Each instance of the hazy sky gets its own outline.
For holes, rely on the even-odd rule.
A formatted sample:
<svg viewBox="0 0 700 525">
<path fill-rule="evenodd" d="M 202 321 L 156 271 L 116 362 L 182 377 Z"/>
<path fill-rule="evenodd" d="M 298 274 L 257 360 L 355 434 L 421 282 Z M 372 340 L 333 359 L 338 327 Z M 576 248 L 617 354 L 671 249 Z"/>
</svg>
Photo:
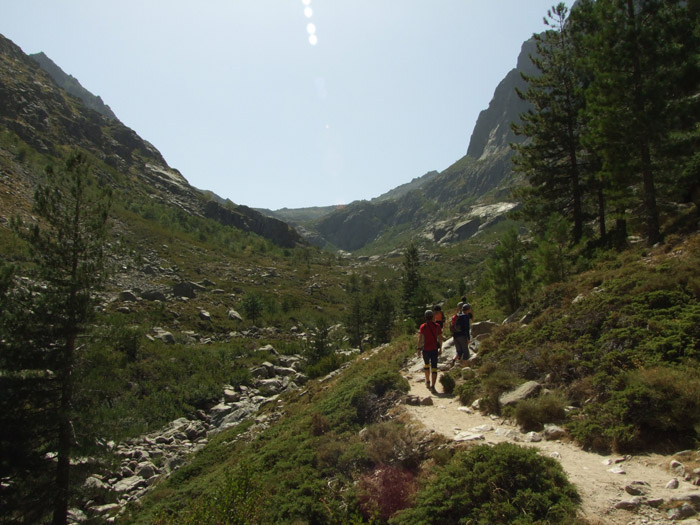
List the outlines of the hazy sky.
<svg viewBox="0 0 700 525">
<path fill-rule="evenodd" d="M 212 191 L 239 204 L 273 209 L 340 204 L 360 199 L 370 199 L 431 170 L 442 171 L 465 154 L 477 116 L 487 106 L 499 81 L 515 66 L 522 42 L 544 29 L 542 20 L 554 0 L 141 0 L 0 0 L 0 32 L 28 53 L 44 52 L 60 67 L 105 101 L 125 124 L 159 149 L 170 166 L 179 170 L 193 186 Z"/>
</svg>

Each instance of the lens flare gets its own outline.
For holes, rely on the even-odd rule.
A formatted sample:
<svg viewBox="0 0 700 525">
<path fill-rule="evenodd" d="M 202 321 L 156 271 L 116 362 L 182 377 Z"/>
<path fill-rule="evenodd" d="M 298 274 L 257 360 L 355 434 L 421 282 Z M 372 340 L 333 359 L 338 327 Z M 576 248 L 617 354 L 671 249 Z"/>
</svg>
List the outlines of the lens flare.
<svg viewBox="0 0 700 525">
<path fill-rule="evenodd" d="M 318 38 L 315 34 L 311 34 L 309 37 L 309 43 L 313 46 L 315 46 L 318 42 Z"/>
<path fill-rule="evenodd" d="M 311 7 L 307 7 L 304 9 L 304 13 L 307 18 L 311 18 L 313 15 L 313 10 Z"/>
</svg>

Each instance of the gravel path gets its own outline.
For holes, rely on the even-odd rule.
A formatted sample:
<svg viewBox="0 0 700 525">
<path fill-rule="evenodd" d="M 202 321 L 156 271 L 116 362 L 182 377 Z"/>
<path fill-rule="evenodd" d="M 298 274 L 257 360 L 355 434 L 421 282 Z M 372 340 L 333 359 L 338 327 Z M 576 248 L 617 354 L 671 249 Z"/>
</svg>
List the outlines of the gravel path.
<svg viewBox="0 0 700 525">
<path fill-rule="evenodd" d="M 404 374 L 410 384 L 410 395 L 417 396 L 422 400 L 431 399 L 433 405 L 421 406 L 406 405 L 406 412 L 426 427 L 451 439 L 492 444 L 506 441 L 537 448 L 542 454 L 555 458 L 561 463 L 571 482 L 575 484 L 582 498 L 582 516 L 592 524 L 635 525 L 680 523 L 667 518 L 667 512 L 663 507 L 658 509 L 648 504 L 637 505 L 632 511 L 614 507 L 622 502 L 632 502 L 635 498 L 626 492 L 626 487 L 636 482 L 648 483 L 646 501 L 661 500 L 668 502 L 671 498 L 689 494 L 700 494 L 698 488 L 670 472 L 671 456 L 652 455 L 634 456 L 607 456 L 587 452 L 566 440 L 527 442 L 528 436 L 517 427 L 502 419 L 483 415 L 479 412 L 460 405 L 458 399 L 444 394 L 438 381 L 438 393 L 432 393 L 425 387 L 422 360 L 414 359 Z M 674 490 L 665 487 L 674 477 L 680 481 L 680 487 Z M 695 517 L 681 522 L 687 525 L 700 523 Z M 451 359 L 449 346 L 442 359 Z"/>
</svg>

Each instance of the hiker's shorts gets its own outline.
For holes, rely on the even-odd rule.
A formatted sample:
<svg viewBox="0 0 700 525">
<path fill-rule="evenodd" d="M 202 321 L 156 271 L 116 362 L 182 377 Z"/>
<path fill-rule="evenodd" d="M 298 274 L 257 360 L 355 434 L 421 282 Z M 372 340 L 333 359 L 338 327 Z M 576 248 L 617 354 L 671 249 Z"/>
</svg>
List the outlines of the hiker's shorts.
<svg viewBox="0 0 700 525">
<path fill-rule="evenodd" d="M 459 359 L 463 359 L 465 360 L 469 359 L 470 354 L 468 346 L 469 344 L 469 338 L 465 335 L 458 336 L 453 337 L 455 345 L 456 353 Z"/>
<path fill-rule="evenodd" d="M 437 371 L 438 359 L 438 350 L 426 351 L 424 349 L 423 354 L 422 353 L 425 366 L 427 367 L 429 366 Z"/>
</svg>

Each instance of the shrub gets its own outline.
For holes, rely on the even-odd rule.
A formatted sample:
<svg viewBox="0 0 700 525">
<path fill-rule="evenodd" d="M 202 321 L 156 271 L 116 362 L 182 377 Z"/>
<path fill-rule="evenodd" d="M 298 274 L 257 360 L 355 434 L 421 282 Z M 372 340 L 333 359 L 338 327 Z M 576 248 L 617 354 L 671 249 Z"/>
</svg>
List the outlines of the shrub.
<svg viewBox="0 0 700 525">
<path fill-rule="evenodd" d="M 456 453 L 451 462 L 423 484 L 417 495 L 415 507 L 400 512 L 388 522 L 394 525 L 425 523 L 476 523 L 480 524 L 507 523 L 529 524 L 536 523 L 572 523 L 580 499 L 574 486 L 569 483 L 560 465 L 553 459 L 540 456 L 536 450 L 506 443 L 493 446 L 482 445 Z"/>
<path fill-rule="evenodd" d="M 255 523 L 259 522 L 261 503 L 263 496 L 260 485 L 256 482 L 253 475 L 246 468 L 241 468 L 239 472 L 233 473 L 228 470 L 213 493 L 191 502 L 184 510 L 174 514 L 164 511 L 159 512 L 153 521 L 157 525 L 185 525 L 195 523 L 205 525 L 215 525 L 223 523 L 232 524 L 238 524 Z"/>
<path fill-rule="evenodd" d="M 642 450 L 651 446 L 672 448 L 691 446 L 697 437 L 696 427 L 700 424 L 700 378 L 694 369 L 683 370 L 666 367 L 656 367 L 625 372 L 605 403 L 586 407 L 584 418 L 571 422 L 572 435 L 585 446 L 610 449 L 622 452 Z"/>
<path fill-rule="evenodd" d="M 411 502 L 416 490 L 415 477 L 410 471 L 392 466 L 381 466 L 368 474 L 361 477 L 358 489 L 358 502 L 363 516 L 367 519 L 378 518 L 383 521 L 387 520 L 398 511 L 406 508 Z"/>
<path fill-rule="evenodd" d="M 480 405 L 480 410 L 487 413 L 500 414 L 500 407 L 499 398 L 501 394 L 510 390 L 518 384 L 519 380 L 515 375 L 505 370 L 498 369 L 483 379 L 481 383 L 483 396 Z"/>
<path fill-rule="evenodd" d="M 456 383 L 454 378 L 449 374 L 441 374 L 439 380 L 444 392 L 449 395 L 453 393 L 455 388 Z"/>
<path fill-rule="evenodd" d="M 566 417 L 565 408 L 567 404 L 565 398 L 558 394 L 544 394 L 536 398 L 520 401 L 515 408 L 515 418 L 517 422 L 521 427 L 523 431 L 541 431 L 546 423 L 555 423 L 563 421 Z"/>
<path fill-rule="evenodd" d="M 470 405 L 476 398 L 475 394 L 476 390 L 474 384 L 470 382 L 466 382 L 461 384 L 456 387 L 456 395 L 458 396 L 459 400 L 462 405 Z"/>
<path fill-rule="evenodd" d="M 403 425 L 392 422 L 381 422 L 369 426 L 362 438 L 366 445 L 366 456 L 376 465 L 393 465 L 400 463 L 405 467 L 413 467 L 419 446 L 415 433 Z"/>
</svg>

